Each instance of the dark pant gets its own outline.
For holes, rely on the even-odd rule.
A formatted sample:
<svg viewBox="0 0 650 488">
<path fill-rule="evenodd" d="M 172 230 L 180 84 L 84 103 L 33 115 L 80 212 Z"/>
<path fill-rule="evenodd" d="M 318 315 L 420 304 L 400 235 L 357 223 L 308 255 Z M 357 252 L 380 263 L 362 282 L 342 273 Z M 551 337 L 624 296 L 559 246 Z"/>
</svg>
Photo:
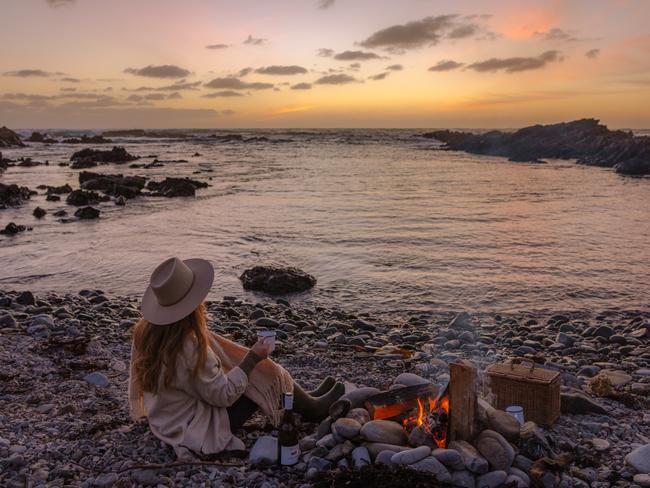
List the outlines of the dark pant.
<svg viewBox="0 0 650 488">
<path fill-rule="evenodd" d="M 257 404 L 244 395 L 242 395 L 234 404 L 227 408 L 227 410 L 230 422 L 231 433 L 242 427 L 247 420 L 255 413 L 258 408 Z"/>
</svg>

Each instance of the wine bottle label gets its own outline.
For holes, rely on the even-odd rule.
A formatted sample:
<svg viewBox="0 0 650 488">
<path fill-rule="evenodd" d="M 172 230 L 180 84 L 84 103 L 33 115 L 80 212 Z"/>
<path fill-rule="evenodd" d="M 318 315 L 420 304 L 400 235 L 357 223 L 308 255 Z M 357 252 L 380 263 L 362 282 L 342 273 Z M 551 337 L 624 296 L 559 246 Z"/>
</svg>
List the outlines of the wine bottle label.
<svg viewBox="0 0 650 488">
<path fill-rule="evenodd" d="M 294 465 L 298 463 L 300 455 L 300 450 L 298 444 L 292 446 L 281 446 L 280 453 L 280 464 L 285 465 Z"/>
</svg>

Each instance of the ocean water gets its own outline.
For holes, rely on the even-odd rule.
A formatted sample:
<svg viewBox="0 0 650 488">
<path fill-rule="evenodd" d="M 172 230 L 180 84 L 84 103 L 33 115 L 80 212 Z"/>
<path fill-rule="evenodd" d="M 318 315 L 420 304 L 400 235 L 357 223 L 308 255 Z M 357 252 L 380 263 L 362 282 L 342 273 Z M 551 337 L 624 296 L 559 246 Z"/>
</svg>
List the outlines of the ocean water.
<svg viewBox="0 0 650 488">
<path fill-rule="evenodd" d="M 256 142 L 220 142 L 208 137 L 216 131 L 197 131 L 189 138 L 114 138 L 114 142 L 148 161 L 184 159 L 188 162 L 168 162 L 158 169 L 129 169 L 127 165 L 103 165 L 90 171 L 144 175 L 158 180 L 166 176 L 188 176 L 210 182 L 210 188 L 198 191 L 196 198 L 139 198 L 120 208 L 112 203 L 100 204 L 101 219 L 63 224 L 50 214 L 57 209 L 75 210 L 63 202 L 46 202 L 43 192 L 18 209 L 0 210 L 0 226 L 12 221 L 34 227 L 32 231 L 12 237 L 0 237 L 0 288 L 74 292 L 87 287 L 112 293 L 140 295 L 145 290 L 149 275 L 158 262 L 170 256 L 206 258 L 217 268 L 211 298 L 232 295 L 263 301 L 265 296 L 242 291 L 238 277 L 246 267 L 269 263 L 297 266 L 318 278 L 317 288 L 290 299 L 372 313 L 411 310 L 492 312 L 627 309 L 647 309 L 650 305 L 650 178 L 622 177 L 607 169 L 575 165 L 570 161 L 551 161 L 542 165 L 509 162 L 505 159 L 440 150 L 436 143 L 417 136 L 423 131 L 404 130 L 217 131 L 270 139 Z M 81 146 L 32 144 L 26 148 L 2 150 L 6 157 L 30 156 L 51 165 L 8 169 L 0 181 L 35 187 L 40 184 L 78 186 L 78 170 L 57 166 Z M 31 213 L 38 204 L 49 212 L 43 220 L 36 220 Z"/>
</svg>

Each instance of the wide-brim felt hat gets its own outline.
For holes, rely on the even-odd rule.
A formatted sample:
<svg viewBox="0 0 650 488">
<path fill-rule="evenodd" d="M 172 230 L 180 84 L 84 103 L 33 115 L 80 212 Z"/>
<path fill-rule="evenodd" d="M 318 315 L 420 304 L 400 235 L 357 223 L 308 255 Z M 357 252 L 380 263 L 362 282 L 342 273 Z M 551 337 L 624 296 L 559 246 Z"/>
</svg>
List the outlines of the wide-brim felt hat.
<svg viewBox="0 0 650 488">
<path fill-rule="evenodd" d="M 168 325 L 176 322 L 190 315 L 203 301 L 209 292 L 214 281 L 214 268 L 208 261 L 201 259 L 193 259 L 181 260 L 175 257 L 166 260 L 155 269 L 151 276 L 149 285 L 144 294 L 141 305 L 141 312 L 144 319 L 153 324 L 160 325 Z"/>
</svg>

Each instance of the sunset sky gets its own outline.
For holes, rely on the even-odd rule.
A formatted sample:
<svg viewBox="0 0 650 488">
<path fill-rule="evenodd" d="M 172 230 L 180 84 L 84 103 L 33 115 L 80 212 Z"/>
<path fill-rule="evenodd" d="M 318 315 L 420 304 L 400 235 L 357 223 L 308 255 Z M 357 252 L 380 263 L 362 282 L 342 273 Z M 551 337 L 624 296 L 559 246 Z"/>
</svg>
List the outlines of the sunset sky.
<svg viewBox="0 0 650 488">
<path fill-rule="evenodd" d="M 385 0 L 3 0 L 0 22 L 0 124 L 15 128 L 336 127 L 513 127 L 593 116 L 613 127 L 650 128 L 650 0 L 483 0 L 479 1 Z"/>
</svg>

